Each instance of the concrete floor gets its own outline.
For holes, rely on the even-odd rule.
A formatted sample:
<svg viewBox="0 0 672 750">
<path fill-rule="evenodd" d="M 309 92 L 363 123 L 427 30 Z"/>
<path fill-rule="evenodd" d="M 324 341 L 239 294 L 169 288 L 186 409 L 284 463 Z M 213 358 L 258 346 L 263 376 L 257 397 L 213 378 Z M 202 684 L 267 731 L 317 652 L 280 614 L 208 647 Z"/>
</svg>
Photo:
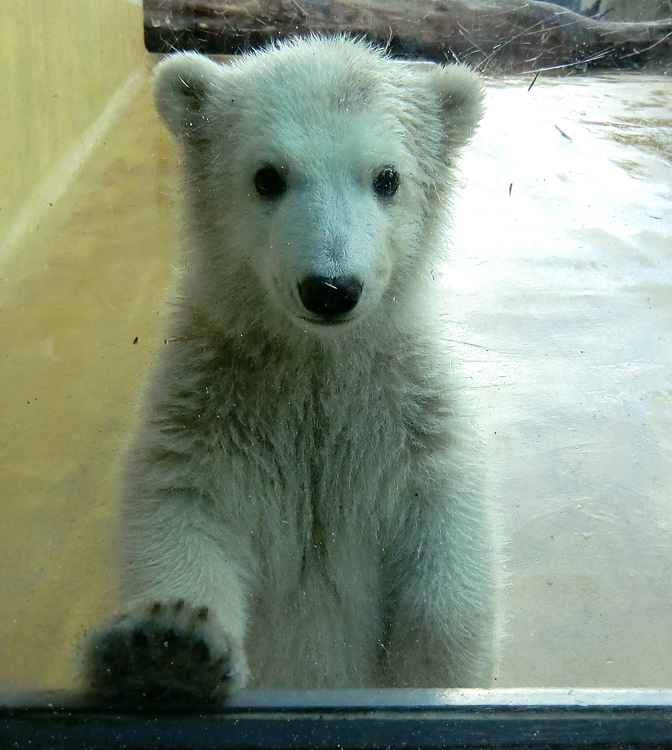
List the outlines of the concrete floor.
<svg viewBox="0 0 672 750">
<path fill-rule="evenodd" d="M 672 81 L 665 77 L 627 76 L 538 81 L 528 93 L 528 81 L 490 89 L 487 119 L 462 164 L 466 187 L 458 207 L 454 263 L 447 269 L 448 292 L 453 294 L 459 355 L 470 373 L 480 421 L 488 441 L 497 498 L 500 503 L 508 545 L 508 637 L 503 650 L 501 686 L 672 687 L 672 95 Z"/>
<path fill-rule="evenodd" d="M 486 119 L 463 163 L 464 188 L 457 202 L 453 257 L 444 275 L 455 349 L 467 374 L 488 455 L 507 542 L 506 636 L 498 686 L 671 687 L 672 679 L 672 84 L 666 76 L 625 75 L 614 77 L 538 80 L 529 92 L 529 80 L 492 83 Z M 134 404 L 155 352 L 162 344 L 161 305 L 174 255 L 173 206 L 174 156 L 144 91 L 75 183 L 13 260 L 0 264 L 0 375 L 4 417 L 0 426 L 0 474 L 4 501 L 0 548 L 4 574 L 0 586 L 0 668 L 3 687 L 57 687 L 72 684 L 80 634 L 114 605 L 113 543 L 115 464 L 134 419 Z"/>
</svg>

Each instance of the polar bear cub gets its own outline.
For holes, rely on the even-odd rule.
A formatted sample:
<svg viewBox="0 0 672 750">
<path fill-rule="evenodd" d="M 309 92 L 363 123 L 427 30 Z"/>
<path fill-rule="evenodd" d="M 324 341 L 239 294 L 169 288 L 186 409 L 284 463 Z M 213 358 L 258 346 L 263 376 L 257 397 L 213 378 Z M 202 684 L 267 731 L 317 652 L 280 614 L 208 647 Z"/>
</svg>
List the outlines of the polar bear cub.
<svg viewBox="0 0 672 750">
<path fill-rule="evenodd" d="M 433 271 L 441 261 L 446 217 L 458 151 L 470 137 L 483 111 L 479 77 L 461 65 L 418 70 L 391 60 L 368 44 L 343 37 L 286 42 L 223 66 L 196 54 L 176 54 L 159 65 L 153 82 L 159 114 L 180 145 L 184 175 L 185 266 L 171 332 L 147 393 L 144 422 L 127 461 L 123 494 L 123 601 L 118 612 L 87 636 L 83 671 L 90 689 L 103 695 L 208 700 L 240 687 L 486 686 L 492 673 L 495 611 L 494 542 L 488 503 L 479 490 L 480 467 L 467 413 L 441 335 L 441 306 Z"/>
</svg>

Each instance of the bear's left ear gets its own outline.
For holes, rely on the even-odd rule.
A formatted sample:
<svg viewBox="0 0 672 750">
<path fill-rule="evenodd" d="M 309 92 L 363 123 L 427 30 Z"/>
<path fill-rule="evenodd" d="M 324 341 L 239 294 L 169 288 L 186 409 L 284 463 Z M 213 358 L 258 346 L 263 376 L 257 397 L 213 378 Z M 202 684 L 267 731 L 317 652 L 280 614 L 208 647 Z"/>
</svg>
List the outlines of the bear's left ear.
<svg viewBox="0 0 672 750">
<path fill-rule="evenodd" d="M 208 103 L 215 91 L 222 86 L 224 77 L 223 66 L 199 54 L 193 53 L 179 53 L 168 57 L 157 66 L 153 79 L 153 88 L 157 111 L 165 124 L 176 136 L 190 140 L 200 140 L 208 122 Z"/>
<path fill-rule="evenodd" d="M 456 150 L 462 147 L 473 134 L 484 112 L 484 89 L 481 77 L 476 72 L 464 65 L 456 64 L 446 66 L 436 65 L 429 73 L 428 85 L 437 97 L 443 114 L 444 136 L 446 146 L 451 150 Z"/>
</svg>

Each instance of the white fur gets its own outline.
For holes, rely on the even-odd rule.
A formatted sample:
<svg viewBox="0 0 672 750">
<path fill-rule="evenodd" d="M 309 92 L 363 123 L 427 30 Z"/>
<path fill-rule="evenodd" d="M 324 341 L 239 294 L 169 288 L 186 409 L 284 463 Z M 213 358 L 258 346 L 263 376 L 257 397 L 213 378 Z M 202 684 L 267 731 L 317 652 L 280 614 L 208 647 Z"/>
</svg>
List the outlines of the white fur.
<svg viewBox="0 0 672 750">
<path fill-rule="evenodd" d="M 430 272 L 440 260 L 456 155 L 480 119 L 482 92 L 478 76 L 461 66 L 439 67 L 420 72 L 395 62 L 360 41 L 316 38 L 283 44 L 223 66 L 195 54 L 174 55 L 159 66 L 154 80 L 158 111 L 182 146 L 186 210 L 186 269 L 170 342 L 164 349 L 147 396 L 145 421 L 129 458 L 124 494 L 125 598 L 124 608 L 89 637 L 84 660 L 92 689 L 115 694 L 212 696 L 236 687 L 487 686 L 492 671 L 495 597 L 494 542 L 487 499 L 481 495 L 478 452 L 440 332 L 440 308 Z M 346 323 L 326 326 L 306 315 L 296 289 L 306 274 L 358 277 L 363 295 Z M 286 178 L 287 190 L 276 200 L 263 200 L 254 189 L 254 174 L 270 163 Z M 401 185 L 391 200 L 377 200 L 370 186 L 387 164 L 398 169 Z M 202 660 L 189 657 L 196 643 Z"/>
</svg>

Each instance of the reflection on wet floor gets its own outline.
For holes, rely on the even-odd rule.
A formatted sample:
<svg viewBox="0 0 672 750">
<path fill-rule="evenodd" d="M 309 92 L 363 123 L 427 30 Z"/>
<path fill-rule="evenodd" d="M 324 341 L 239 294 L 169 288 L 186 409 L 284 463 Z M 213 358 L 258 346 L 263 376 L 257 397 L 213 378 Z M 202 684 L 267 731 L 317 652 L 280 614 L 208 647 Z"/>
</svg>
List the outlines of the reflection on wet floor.
<svg viewBox="0 0 672 750">
<path fill-rule="evenodd" d="M 474 397 L 475 417 L 484 434 L 508 546 L 507 633 L 498 685 L 670 686 L 672 680 L 672 197 L 672 86 L 666 76 L 627 75 L 619 77 L 538 80 L 529 92 L 527 80 L 494 83 L 489 92 L 487 117 L 462 165 L 464 187 L 457 201 L 452 257 L 443 281 L 452 303 L 448 325 Z M 154 353 L 163 344 L 160 311 L 174 256 L 173 155 L 144 91 L 72 187 L 13 260 L 0 266 L 0 381 L 3 389 L 0 464 L 5 499 L 0 537 L 4 565 L 0 649 L 6 686 L 62 686 L 75 677 L 74 653 L 82 632 L 114 606 L 114 466 L 134 418 L 134 403 Z"/>
<path fill-rule="evenodd" d="M 458 211 L 454 259 L 446 274 L 461 357 L 470 376 L 493 466 L 494 492 L 501 505 L 509 557 L 508 624 L 500 681 L 503 686 L 672 686 L 672 192 L 672 83 L 664 77 L 622 76 L 536 83 L 530 91 L 520 83 L 491 89 L 486 120 L 462 165 L 466 185 Z"/>
</svg>

